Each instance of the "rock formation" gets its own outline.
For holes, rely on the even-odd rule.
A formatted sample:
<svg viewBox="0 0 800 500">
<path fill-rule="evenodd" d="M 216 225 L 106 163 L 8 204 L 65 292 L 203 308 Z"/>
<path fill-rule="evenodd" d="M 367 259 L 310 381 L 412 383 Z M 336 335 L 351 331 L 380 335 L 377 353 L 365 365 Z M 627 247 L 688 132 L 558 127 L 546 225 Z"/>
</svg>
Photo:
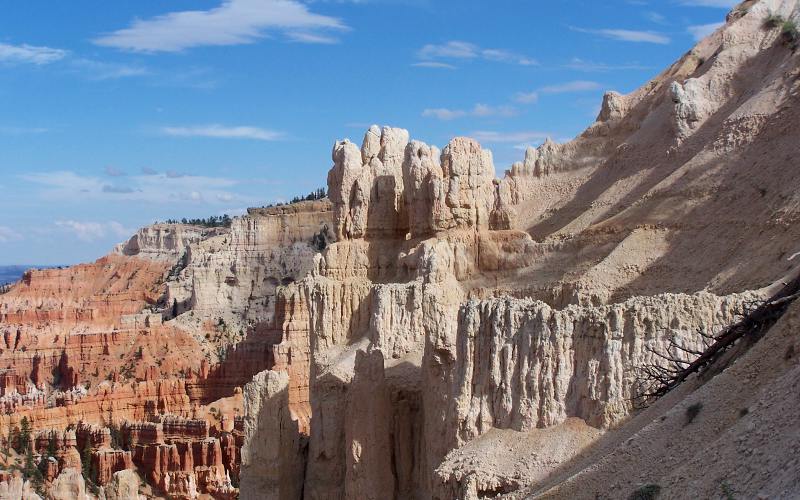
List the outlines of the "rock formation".
<svg viewBox="0 0 800 500">
<path fill-rule="evenodd" d="M 797 60 L 763 21 L 770 10 L 788 18 L 797 14 L 796 1 L 764 0 L 741 4 L 722 28 L 641 89 L 629 95 L 607 93 L 596 122 L 576 139 L 563 145 L 548 140 L 496 181 L 491 154 L 470 138 L 455 138 L 443 150 L 412 140 L 403 129 L 370 127 L 360 149 L 348 139 L 335 143 L 328 181 L 336 241 L 320 251 L 306 276 L 278 290 L 275 314 L 281 337 L 272 349 L 275 365 L 245 387 L 245 442 L 242 455 L 242 497 L 293 498 L 485 498 L 511 495 L 548 476 L 594 441 L 624 428 L 635 409 L 631 401 L 642 391 L 641 367 L 662 361 L 653 354 L 677 344 L 692 350 L 704 349 L 702 332 L 713 333 L 736 321 L 751 303 L 764 296 L 760 289 L 793 271 L 792 256 L 798 237 L 796 194 L 788 187 L 797 176 L 785 162 L 797 148 L 787 127 L 797 119 L 793 77 L 797 72 Z M 528 465 L 505 458 L 508 468 L 499 467 L 495 448 L 540 438 L 545 444 Z M 753 480 L 745 491 L 752 493 L 765 482 Z M 749 202 L 747 214 L 733 207 Z"/>
<path fill-rule="evenodd" d="M 798 16 L 798 0 L 748 0 L 733 10 L 724 26 L 639 90 L 627 95 L 607 92 L 596 121 L 576 139 L 560 145 L 548 139 L 496 179 L 493 155 L 472 138 L 456 137 L 441 149 L 415 140 L 402 128 L 370 126 L 359 146 L 346 139 L 333 145 L 327 199 L 251 209 L 225 230 L 162 224 L 146 228 L 98 262 L 64 270 L 32 271 L 0 297 L 0 436 L 20 435 L 24 416 L 47 493 L 61 498 L 100 488 L 107 499 L 159 495 L 177 498 L 383 499 L 572 498 L 627 498 L 641 486 L 658 480 L 669 497 L 714 497 L 728 484 L 744 497 L 790 497 L 799 490 L 793 392 L 796 385 L 796 306 L 755 347 L 737 346 L 715 373 L 694 378 L 646 411 L 633 404 L 643 390 L 642 367 L 666 362 L 655 354 L 677 345 L 698 353 L 711 335 L 736 321 L 773 286 L 795 273 L 800 214 L 797 190 L 798 59 L 779 32 L 763 23 L 767 15 Z M 0 477 L 0 494 L 34 498 L 30 481 L 9 473 Z M 702 400 L 703 408 L 692 428 L 683 415 Z"/>
</svg>

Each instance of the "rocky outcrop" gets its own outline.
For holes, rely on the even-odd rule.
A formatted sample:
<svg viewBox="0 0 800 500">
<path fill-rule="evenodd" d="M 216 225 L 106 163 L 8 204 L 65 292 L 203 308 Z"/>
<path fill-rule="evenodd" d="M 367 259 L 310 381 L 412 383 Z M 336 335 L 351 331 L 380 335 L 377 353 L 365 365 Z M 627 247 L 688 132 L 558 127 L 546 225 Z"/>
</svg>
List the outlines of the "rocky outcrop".
<svg viewBox="0 0 800 500">
<path fill-rule="evenodd" d="M 210 228 L 185 224 L 155 224 L 140 229 L 126 242 L 116 247 L 115 252 L 124 255 L 163 261 L 174 262 L 178 260 L 188 251 L 189 247 L 213 236 L 226 233 L 227 228 Z"/>
<path fill-rule="evenodd" d="M 86 491 L 86 485 L 80 469 L 72 468 L 68 468 L 63 470 L 55 480 L 49 490 L 48 498 L 55 500 L 66 500 L 83 499 L 87 498 Z"/>
<path fill-rule="evenodd" d="M 107 500 L 131 500 L 141 498 L 138 493 L 141 481 L 136 472 L 132 470 L 123 470 L 113 474 L 111 479 L 104 488 L 104 493 Z"/>
<path fill-rule="evenodd" d="M 453 336 L 429 337 L 423 369 L 425 402 L 426 414 L 425 428 L 429 453 L 428 463 L 440 464 L 450 450 L 457 449 L 493 429 L 510 429 L 524 433 L 536 428 L 554 427 L 575 416 L 598 430 L 618 426 L 632 409 L 632 402 L 641 391 L 641 366 L 664 363 L 652 352 L 668 352 L 670 341 L 694 350 L 702 350 L 704 345 L 698 331 L 714 332 L 735 321 L 754 297 L 749 295 L 721 297 L 701 292 L 695 295 L 665 295 L 631 299 L 625 302 L 601 307 L 572 306 L 557 311 L 543 303 L 529 300 L 501 299 L 469 302 L 461 306 L 456 328 L 447 329 Z M 434 487 L 434 498 L 449 498 L 450 494 Z"/>
<path fill-rule="evenodd" d="M 123 446 L 130 449 L 133 463 L 145 476 L 148 482 L 174 498 L 195 498 L 198 493 L 210 494 L 215 498 L 227 498 L 235 494 L 235 488 L 231 485 L 230 474 L 239 472 L 231 469 L 231 458 L 226 461 L 222 449 L 222 437 L 209 436 L 209 426 L 207 421 L 199 419 L 185 419 L 169 415 L 148 422 L 125 422 L 120 429 Z"/>
<path fill-rule="evenodd" d="M 240 498 L 243 500 L 267 498 L 300 498 L 303 490 L 303 471 L 305 464 L 305 439 L 301 437 L 297 424 L 290 416 L 288 402 L 288 376 L 284 373 L 276 371 L 264 371 L 255 376 L 252 382 L 245 387 L 245 412 L 244 431 L 245 443 L 242 448 L 241 477 L 244 482 L 240 484 Z"/>
<path fill-rule="evenodd" d="M 0 480 L 0 498 L 6 499 L 35 500 L 43 500 L 34 490 L 30 481 L 26 481 L 18 474 L 11 475 Z"/>
</svg>

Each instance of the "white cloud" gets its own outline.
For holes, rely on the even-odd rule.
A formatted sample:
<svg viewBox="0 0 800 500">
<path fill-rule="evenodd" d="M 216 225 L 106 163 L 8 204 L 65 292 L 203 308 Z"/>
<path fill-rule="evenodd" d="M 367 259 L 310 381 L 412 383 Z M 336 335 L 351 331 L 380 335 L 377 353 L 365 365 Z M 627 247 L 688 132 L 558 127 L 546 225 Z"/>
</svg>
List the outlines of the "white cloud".
<svg viewBox="0 0 800 500">
<path fill-rule="evenodd" d="M 450 41 L 443 44 L 427 44 L 421 48 L 418 53 L 419 58 L 424 59 L 448 58 L 465 59 L 470 59 L 478 57 L 479 47 L 471 43 L 460 41 Z"/>
<path fill-rule="evenodd" d="M 669 24 L 665 16 L 659 13 L 651 11 L 648 11 L 643 14 L 645 18 L 651 22 L 656 24 L 665 25 Z"/>
<path fill-rule="evenodd" d="M 668 44 L 671 42 L 670 38 L 663 34 L 657 32 L 619 29 L 587 29 L 571 27 L 572 30 L 577 32 L 593 34 L 620 41 L 629 42 L 649 43 L 660 44 Z"/>
<path fill-rule="evenodd" d="M 58 61 L 66 57 L 68 52 L 64 50 L 42 46 L 34 46 L 26 44 L 18 45 L 13 45 L 0 43 L 0 62 L 19 63 L 26 63 L 38 65 L 44 65 Z"/>
<path fill-rule="evenodd" d="M 8 226 L 0 226 L 0 243 L 6 243 L 23 239 L 22 235 Z"/>
<path fill-rule="evenodd" d="M 289 32 L 285 35 L 292 41 L 301 43 L 318 44 L 335 44 L 339 42 L 337 38 L 327 35 L 304 32 Z"/>
<path fill-rule="evenodd" d="M 724 25 L 723 21 L 718 23 L 713 23 L 701 25 L 696 25 L 690 26 L 686 29 L 693 37 L 695 41 L 699 41 L 715 32 L 719 28 Z"/>
<path fill-rule="evenodd" d="M 539 101 L 540 94 L 556 94 L 582 92 L 596 90 L 602 88 L 601 84 L 591 81 L 578 80 L 555 85 L 546 86 L 530 92 L 521 92 L 516 94 L 514 98 L 515 101 L 522 104 L 533 104 Z"/>
<path fill-rule="evenodd" d="M 430 62 L 439 59 L 451 59 L 470 60 L 477 59 L 515 64 L 525 66 L 530 66 L 539 65 L 535 59 L 509 51 L 502 49 L 482 48 L 475 44 L 462 41 L 449 41 L 443 44 L 428 44 L 424 46 L 418 51 L 417 56 L 421 60 Z M 418 67 L 423 65 L 421 63 L 417 63 Z M 424 67 L 434 67 L 428 65 Z"/>
<path fill-rule="evenodd" d="M 569 63 L 563 66 L 566 68 L 578 71 L 591 72 L 605 72 L 627 70 L 650 70 L 654 67 L 634 63 L 612 64 L 588 61 L 578 58 L 573 58 Z"/>
<path fill-rule="evenodd" d="M 531 92 L 521 92 L 516 94 L 514 98 L 515 101 L 522 104 L 535 104 L 539 99 L 539 94 L 536 90 Z"/>
<path fill-rule="evenodd" d="M 41 187 L 37 194 L 41 198 L 48 201 L 71 202 L 78 200 L 82 202 L 99 202 L 108 203 L 124 201 L 157 204 L 214 204 L 234 202 L 243 204 L 255 203 L 259 200 L 241 195 L 232 190 L 241 182 L 233 179 L 192 175 L 169 171 L 165 173 L 146 173 L 121 177 L 113 184 L 108 184 L 108 178 L 81 175 L 70 171 L 27 173 L 18 177 Z M 147 172 L 156 172 L 149 168 Z"/>
<path fill-rule="evenodd" d="M 469 135 L 480 142 L 489 143 L 526 143 L 536 141 L 540 141 L 552 136 L 552 134 L 544 132 L 534 131 L 500 132 L 496 131 L 475 131 Z"/>
<path fill-rule="evenodd" d="M 422 117 L 433 117 L 443 121 L 447 121 L 468 116 L 479 117 L 510 117 L 517 114 L 517 110 L 510 106 L 492 106 L 478 103 L 471 110 L 463 110 L 443 108 L 431 108 L 425 109 L 422 113 Z"/>
<path fill-rule="evenodd" d="M 424 61 L 420 62 L 414 63 L 410 66 L 415 67 L 431 68 L 442 69 L 457 69 L 454 65 L 446 63 L 431 61 Z"/>
<path fill-rule="evenodd" d="M 706 7 L 725 8 L 729 9 L 737 5 L 742 0 L 682 0 L 680 5 L 699 7 Z"/>
<path fill-rule="evenodd" d="M 98 61 L 79 57 L 66 50 L 48 47 L 31 46 L 26 44 L 20 45 L 12 45 L 0 43 L 0 62 L 13 63 L 25 63 L 39 65 L 43 65 L 62 62 L 60 69 L 82 73 L 89 79 L 96 80 L 104 80 L 147 75 L 151 72 L 143 66 Z"/>
<path fill-rule="evenodd" d="M 119 238 L 126 237 L 133 233 L 133 230 L 126 229 L 123 225 L 115 221 L 101 222 L 66 220 L 55 221 L 55 226 L 66 230 L 72 233 L 79 239 L 86 242 L 93 242 L 104 238 L 107 236 L 113 236 Z"/>
<path fill-rule="evenodd" d="M 596 90 L 602 87 L 599 83 L 592 81 L 586 81 L 580 80 L 578 81 L 573 81 L 560 84 L 542 87 L 540 90 L 541 93 L 552 94 L 579 92 Z"/>
<path fill-rule="evenodd" d="M 160 130 L 164 135 L 183 137 L 203 137 L 233 139 L 248 139 L 266 141 L 275 141 L 285 139 L 286 135 L 282 132 L 265 129 L 251 126 L 239 126 L 227 127 L 216 124 L 209 125 L 176 127 L 164 127 Z"/>
<path fill-rule="evenodd" d="M 310 12 L 307 6 L 295 0 L 224 0 L 220 6 L 207 10 L 182 11 L 169 13 L 145 20 L 135 19 L 129 27 L 100 36 L 94 40 L 94 44 L 139 52 L 176 52 L 199 46 L 226 46 L 252 43 L 266 36 L 269 31 L 283 32 L 295 41 L 319 43 L 323 40 L 316 32 L 322 30 L 344 30 L 348 28 L 339 19 Z M 328 38 L 323 43 L 330 43 Z"/>
</svg>

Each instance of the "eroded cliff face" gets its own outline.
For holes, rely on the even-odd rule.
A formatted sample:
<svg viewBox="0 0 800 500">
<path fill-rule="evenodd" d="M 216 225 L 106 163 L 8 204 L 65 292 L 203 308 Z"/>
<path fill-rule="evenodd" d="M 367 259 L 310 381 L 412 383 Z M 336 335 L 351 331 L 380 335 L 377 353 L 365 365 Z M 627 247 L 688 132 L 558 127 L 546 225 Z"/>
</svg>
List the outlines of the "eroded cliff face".
<svg viewBox="0 0 800 500">
<path fill-rule="evenodd" d="M 252 209 L 249 216 L 237 218 L 230 228 L 209 229 L 179 224 L 159 224 L 141 229 L 128 242 L 97 262 L 63 269 L 30 272 L 0 297 L 0 327 L 4 340 L 0 353 L 3 370 L 0 376 L 1 434 L 20 450 L 20 444 L 13 439 L 27 423 L 39 436 L 30 444 L 45 475 L 45 490 L 54 496 L 76 484 L 65 471 L 76 468 L 83 471 L 89 494 L 95 486 L 119 492 L 134 489 L 177 498 L 196 498 L 199 494 L 224 499 L 236 497 L 242 441 L 242 386 L 258 372 L 274 365 L 271 347 L 281 338 L 274 321 L 276 287 L 295 280 L 312 266 L 314 253 L 330 241 L 330 208 L 325 200 L 267 209 Z M 95 435 L 121 428 L 113 446 L 107 438 L 82 440 L 79 426 L 96 426 Z M 137 469 L 146 482 L 115 481 L 116 473 Z M 64 444 L 63 434 L 78 426 L 78 443 Z M 61 463 L 65 449 L 79 454 L 77 460 Z M 7 461 L 21 460 L 25 457 L 13 451 Z M 53 457 L 51 439 L 59 452 Z"/>
<path fill-rule="evenodd" d="M 501 199 L 490 156 L 471 139 L 455 139 L 442 153 L 442 165 L 418 152 L 432 150 L 416 142 L 408 143 L 402 164 L 394 163 L 394 173 L 375 158 L 398 156 L 367 151 L 375 143 L 391 147 L 407 133 L 386 128 L 376 142 L 376 128 L 368 132 L 360 155 L 350 142 L 337 143 L 333 155 L 335 164 L 329 176 L 338 241 L 319 254 L 309 275 L 279 292 L 277 317 L 283 326 L 281 343 L 274 346 L 275 370 L 258 375 L 274 383 L 256 382 L 245 391 L 247 399 L 260 398 L 246 407 L 243 496 L 266 489 L 274 498 L 296 498 L 299 490 L 308 498 L 452 498 L 478 495 L 500 485 L 518 484 L 511 478 L 467 481 L 469 470 L 446 474 L 437 470 L 449 453 L 494 428 L 523 432 L 559 424 L 575 416 L 599 430 L 614 426 L 632 410 L 630 401 L 637 393 L 637 368 L 654 357 L 645 347 L 664 348 L 670 339 L 697 349 L 702 338 L 696 331 L 716 331 L 734 320 L 751 294 L 720 297 L 709 293 L 639 297 L 606 306 L 573 305 L 560 310 L 535 299 L 491 297 L 500 291 L 489 285 L 548 250 L 525 233 L 507 228 L 514 212 Z M 348 178 L 356 185 L 375 175 L 360 171 L 378 167 L 394 187 L 399 179 L 417 179 L 389 197 L 337 194 Z M 277 458 L 270 463 L 267 483 L 259 452 L 271 442 L 292 443 L 275 456 L 292 463 L 290 475 Z M 381 228 L 377 233 L 353 229 L 371 219 Z M 419 174 L 420 158 L 429 163 L 425 174 Z M 372 158 L 372 164 L 360 164 L 359 158 Z"/>
<path fill-rule="evenodd" d="M 184 224 L 154 224 L 139 229 L 128 241 L 117 246 L 114 251 L 118 254 L 171 262 L 177 261 L 191 246 L 216 235 L 229 233 L 226 228 L 208 228 Z"/>
<path fill-rule="evenodd" d="M 668 352 L 671 342 L 696 350 L 703 348 L 701 332 L 717 332 L 740 317 L 748 304 L 762 296 L 758 290 L 794 269 L 787 260 L 798 238 L 797 195 L 791 186 L 797 174 L 785 161 L 798 151 L 788 127 L 800 117 L 795 111 L 797 61 L 776 32 L 762 27 L 768 11 L 796 15 L 797 1 L 764 0 L 744 3 L 729 16 L 727 24 L 643 88 L 627 96 L 609 92 L 595 124 L 566 145 L 546 141 L 497 180 L 491 154 L 471 138 L 455 138 L 443 150 L 410 139 L 406 130 L 371 127 L 360 148 L 348 140 L 335 143 L 328 181 L 336 241 L 316 255 L 306 277 L 278 290 L 275 320 L 282 337 L 272 350 L 276 365 L 246 388 L 242 496 L 252 499 L 257 491 L 269 498 L 483 498 L 509 494 L 546 477 L 597 438 L 626 423 L 641 389 L 641 366 L 663 362 L 651 351 Z M 498 467 L 498 454 L 476 452 L 540 438 L 549 445 L 528 460 Z M 268 472 L 263 467 L 262 453 L 271 453 Z M 274 453 L 275 443 L 287 443 L 281 456 Z"/>
</svg>

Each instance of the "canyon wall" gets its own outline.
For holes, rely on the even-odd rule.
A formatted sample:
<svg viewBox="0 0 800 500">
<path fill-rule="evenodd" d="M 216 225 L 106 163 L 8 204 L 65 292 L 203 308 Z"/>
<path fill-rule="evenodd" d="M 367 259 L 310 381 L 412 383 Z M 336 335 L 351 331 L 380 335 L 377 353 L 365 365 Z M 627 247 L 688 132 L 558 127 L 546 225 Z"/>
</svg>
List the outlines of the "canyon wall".
<svg viewBox="0 0 800 500">
<path fill-rule="evenodd" d="M 798 61 L 783 35 L 763 23 L 769 14 L 798 15 L 797 0 L 748 0 L 731 12 L 725 25 L 640 89 L 628 95 L 607 93 L 596 121 L 576 139 L 560 145 L 549 139 L 497 178 L 492 154 L 473 139 L 457 136 L 442 149 L 412 139 L 405 129 L 372 126 L 359 146 L 346 139 L 334 144 L 326 199 L 251 210 L 224 229 L 160 224 L 146 228 L 96 263 L 29 273 L 0 298 L 0 437 L 21 432 L 24 418 L 33 431 L 30 440 L 51 495 L 70 496 L 99 485 L 108 499 L 138 491 L 178 498 L 234 498 L 240 476 L 240 498 L 323 499 L 468 499 L 523 495 L 608 435 L 624 432 L 642 414 L 633 403 L 642 391 L 642 366 L 662 363 L 674 343 L 695 351 L 764 296 L 764 288 L 796 270 L 795 256 L 800 235 L 800 196 L 797 192 Z M 0 492 L 31 496 L 30 485 L 12 475 L 0 476 Z M 609 493 L 587 468 L 592 492 Z M 579 480 L 564 489 L 579 498 Z M 621 459 L 612 457 L 604 466 L 613 471 Z"/>
<path fill-rule="evenodd" d="M 29 272 L 0 297 L 0 329 L 4 338 L 0 351 L 0 407 L 0 431 L 4 439 L 22 431 L 24 419 L 32 430 L 46 436 L 80 426 L 97 426 L 98 432 L 112 428 L 133 429 L 164 425 L 178 418 L 202 428 L 199 433 L 187 428 L 177 433 L 156 434 L 144 442 L 126 442 L 124 451 L 104 443 L 92 443 L 86 487 L 133 488 L 129 483 L 115 484 L 115 473 L 137 468 L 147 481 L 139 486 L 164 492 L 174 498 L 196 498 L 199 493 L 217 498 L 235 498 L 240 464 L 242 399 L 240 388 L 258 372 L 274 365 L 271 346 L 281 339 L 274 317 L 276 287 L 294 281 L 311 266 L 315 252 L 331 240 L 326 228 L 331 208 L 323 200 L 267 209 L 252 209 L 250 215 L 235 219 L 231 228 L 204 228 L 180 224 L 159 224 L 140 229 L 129 241 L 95 263 L 60 269 Z M 45 468 L 47 491 L 59 489 L 58 477 L 77 464 L 48 463 L 48 436 L 33 449 L 41 468 Z M 75 448 L 84 453 L 84 444 L 79 435 Z"/>
</svg>

